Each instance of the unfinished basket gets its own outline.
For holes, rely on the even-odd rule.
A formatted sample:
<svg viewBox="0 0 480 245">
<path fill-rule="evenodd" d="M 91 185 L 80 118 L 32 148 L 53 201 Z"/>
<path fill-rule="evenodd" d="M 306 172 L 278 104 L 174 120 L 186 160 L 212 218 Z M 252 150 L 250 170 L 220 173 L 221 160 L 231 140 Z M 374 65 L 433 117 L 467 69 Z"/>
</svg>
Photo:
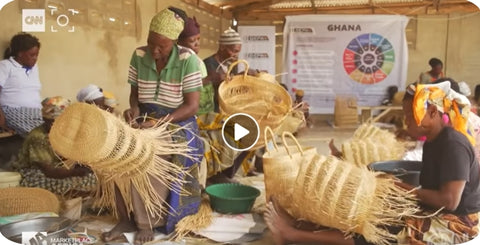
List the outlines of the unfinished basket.
<svg viewBox="0 0 480 245">
<path fill-rule="evenodd" d="M 394 134 L 369 123 L 364 123 L 354 133 L 352 139 L 345 141 L 342 145 L 342 150 L 344 158 L 347 162 L 351 162 L 361 166 L 366 166 L 371 163 L 378 161 L 395 160 L 401 159 L 406 150 L 405 144 L 397 140 Z"/>
<path fill-rule="evenodd" d="M 239 113 L 245 113 L 251 115 L 258 123 L 260 127 L 260 138 L 254 148 L 258 148 L 259 146 L 263 146 L 263 129 L 268 126 L 274 129 L 278 127 L 285 118 L 292 107 L 291 97 L 283 87 L 276 83 L 267 82 L 257 77 L 247 75 L 246 72 L 242 75 L 238 75 L 232 76 L 231 73 L 233 68 L 240 63 L 244 63 L 246 71 L 248 70 L 248 63 L 244 60 L 239 60 L 231 64 L 227 72 L 225 81 L 220 84 L 219 89 L 219 105 L 222 112 L 228 115 Z"/>
<path fill-rule="evenodd" d="M 295 185 L 292 199 L 295 218 L 304 219 L 328 227 L 339 229 L 347 235 L 360 234 L 364 236 L 367 241 L 377 244 L 389 244 L 388 239 L 394 239 L 396 235 L 390 234 L 383 225 L 399 225 L 403 216 L 414 215 L 419 209 L 413 195 L 396 186 L 393 179 L 379 178 L 377 173 L 371 172 L 365 167 L 359 167 L 347 162 L 343 162 L 332 156 L 326 157 L 317 155 L 310 161 L 303 161 Z"/>
<path fill-rule="evenodd" d="M 266 192 L 266 201 L 270 200 L 270 197 L 274 196 L 277 201 L 288 211 L 291 203 L 291 199 L 293 192 L 296 179 L 300 168 L 300 164 L 304 161 L 309 161 L 317 153 L 316 148 L 310 147 L 301 147 L 295 137 L 290 132 L 284 132 L 282 135 L 283 146 L 278 146 L 276 142 L 274 133 L 268 126 L 264 131 L 265 137 L 265 152 L 262 158 L 263 162 L 264 177 Z M 274 149 L 269 150 L 267 142 L 269 137 L 271 137 L 273 143 Z M 290 137 L 294 142 L 296 146 L 291 146 L 286 142 L 286 137 Z"/>
<path fill-rule="evenodd" d="M 185 173 L 184 169 L 167 160 L 164 156 L 175 154 L 189 157 L 187 143 L 173 143 L 171 136 L 175 131 L 167 130 L 168 123 L 162 124 L 155 128 L 141 130 L 132 128 L 118 117 L 95 106 L 84 103 L 77 103 L 68 107 L 55 121 L 50 132 L 49 137 L 52 147 L 57 153 L 71 161 L 75 161 L 89 166 L 98 177 L 98 199 L 97 204 L 101 206 L 109 206 L 115 209 L 115 185 L 119 189 L 130 213 L 133 209 L 131 196 L 132 185 L 140 194 L 146 206 L 146 210 L 153 216 L 162 215 L 167 209 L 163 199 L 154 190 L 150 181 L 149 176 L 157 179 L 172 190 L 174 183 L 179 183 L 178 173 Z"/>
<path fill-rule="evenodd" d="M 49 191 L 41 188 L 17 187 L 11 187 L 7 188 L 0 188 L 0 216 L 9 216 L 22 214 L 26 213 L 37 212 L 48 212 L 59 213 L 60 209 L 60 203 L 56 195 Z"/>
</svg>

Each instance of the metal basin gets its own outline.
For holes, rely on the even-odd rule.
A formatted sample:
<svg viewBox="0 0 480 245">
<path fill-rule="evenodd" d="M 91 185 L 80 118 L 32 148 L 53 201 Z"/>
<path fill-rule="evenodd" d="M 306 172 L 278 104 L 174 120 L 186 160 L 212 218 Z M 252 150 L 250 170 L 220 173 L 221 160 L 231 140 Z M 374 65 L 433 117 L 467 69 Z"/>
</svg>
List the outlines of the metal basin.
<svg viewBox="0 0 480 245">
<path fill-rule="evenodd" d="M 371 170 L 375 171 L 379 171 L 391 174 L 400 179 L 404 182 L 414 186 L 419 186 L 420 173 L 422 168 L 422 161 L 410 161 L 396 160 L 394 161 L 385 161 L 372 163 L 368 166 Z"/>
<path fill-rule="evenodd" d="M 54 238 L 69 238 L 66 231 L 73 225 L 73 221 L 65 218 L 57 217 L 43 217 L 29 220 L 16 222 L 0 226 L 0 233 L 5 237 L 13 242 L 22 243 L 22 232 L 47 232 L 46 240 L 50 241 Z"/>
</svg>

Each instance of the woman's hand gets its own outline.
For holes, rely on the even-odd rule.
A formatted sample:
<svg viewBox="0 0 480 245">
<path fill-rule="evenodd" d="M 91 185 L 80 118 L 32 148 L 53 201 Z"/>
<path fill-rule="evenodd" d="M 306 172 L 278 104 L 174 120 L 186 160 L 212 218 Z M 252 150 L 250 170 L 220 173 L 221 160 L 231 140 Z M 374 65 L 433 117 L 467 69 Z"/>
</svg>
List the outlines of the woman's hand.
<svg viewBox="0 0 480 245">
<path fill-rule="evenodd" d="M 71 171 L 71 176 L 75 176 L 82 177 L 87 175 L 91 173 L 92 173 L 91 169 L 85 166 L 76 164 L 70 171 Z"/>
<path fill-rule="evenodd" d="M 138 116 L 139 118 L 140 112 L 139 107 L 133 107 L 124 111 L 124 117 L 126 121 L 127 122 L 135 125 L 136 124 L 137 124 L 135 120 Z"/>
</svg>

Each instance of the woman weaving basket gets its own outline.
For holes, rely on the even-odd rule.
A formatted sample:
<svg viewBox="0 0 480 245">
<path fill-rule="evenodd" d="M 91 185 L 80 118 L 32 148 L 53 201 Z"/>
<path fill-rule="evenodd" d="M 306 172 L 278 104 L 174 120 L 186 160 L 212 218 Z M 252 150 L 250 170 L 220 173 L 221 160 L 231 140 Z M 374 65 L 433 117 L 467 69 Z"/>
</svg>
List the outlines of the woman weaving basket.
<svg viewBox="0 0 480 245">
<path fill-rule="evenodd" d="M 389 231 L 397 235 L 397 241 L 391 241 L 400 244 L 452 244 L 466 242 L 477 236 L 478 232 L 478 213 L 480 209 L 480 192 L 479 165 L 475 156 L 473 148 L 474 140 L 467 128 L 467 121 L 470 105 L 468 99 L 452 90 L 449 82 L 427 85 L 410 85 L 404 98 L 403 105 L 408 131 L 414 138 L 426 134 L 427 140 L 423 147 L 423 166 L 421 171 L 420 180 L 421 187 L 415 187 L 397 181 L 398 185 L 413 192 L 426 211 L 416 218 L 406 218 L 404 227 L 390 228 Z M 345 238 L 342 232 L 335 230 L 327 230 L 318 232 L 296 229 L 295 224 L 275 202 L 270 202 L 266 215 L 266 221 L 275 238 L 276 244 L 284 244 L 290 242 L 318 242 L 324 244 L 368 244 L 363 237 Z M 442 118 L 444 114 L 450 117 L 453 127 L 448 126 Z M 440 209 L 444 209 L 436 215 L 430 212 Z"/>
<path fill-rule="evenodd" d="M 58 195 L 87 195 L 93 191 L 96 187 L 96 177 L 88 168 L 80 165 L 69 169 L 62 166 L 62 162 L 52 149 L 48 136 L 52 125 L 54 121 L 64 110 L 70 103 L 68 99 L 59 96 L 55 97 L 47 98 L 42 101 L 42 115 L 44 123 L 31 131 L 27 136 L 19 153 L 19 160 L 12 165 L 22 174 L 21 186 L 30 187 L 39 187 L 50 191 Z"/>
<path fill-rule="evenodd" d="M 168 8 L 161 11 L 152 19 L 148 39 L 148 45 L 136 49 L 131 58 L 128 81 L 131 86 L 130 101 L 130 108 L 125 113 L 127 121 L 135 123 L 135 119 L 146 116 L 160 120 L 166 120 L 183 128 L 173 135 L 173 139 L 177 141 L 187 141 L 189 146 L 193 151 L 189 154 L 195 158 L 173 156 L 173 161 L 189 171 L 189 175 L 183 177 L 186 181 L 174 188 L 187 191 L 189 195 L 181 195 L 177 192 L 169 190 L 166 186 L 155 179 L 151 178 L 155 191 L 167 201 L 169 210 L 165 217 L 152 217 L 145 209 L 144 201 L 138 196 L 132 196 L 133 204 L 133 214 L 129 216 L 121 197 L 116 198 L 118 214 L 120 221 L 110 232 L 104 233 L 103 237 L 105 241 L 110 241 L 127 231 L 137 231 L 135 243 L 141 244 L 153 240 L 153 228 L 161 228 L 167 234 L 173 231 L 177 222 L 184 217 L 197 212 L 200 202 L 200 187 L 197 180 L 199 163 L 203 152 L 203 146 L 201 140 L 197 137 L 198 131 L 195 115 L 198 109 L 200 91 L 202 87 L 202 78 L 199 66 L 199 59 L 192 50 L 175 44 L 178 37 L 184 28 L 184 20 L 183 11 L 172 8 Z M 156 121 L 149 120 L 145 122 L 140 121 L 137 126 L 144 128 L 155 126 Z M 116 192 L 117 197 L 121 194 L 117 187 Z"/>
</svg>

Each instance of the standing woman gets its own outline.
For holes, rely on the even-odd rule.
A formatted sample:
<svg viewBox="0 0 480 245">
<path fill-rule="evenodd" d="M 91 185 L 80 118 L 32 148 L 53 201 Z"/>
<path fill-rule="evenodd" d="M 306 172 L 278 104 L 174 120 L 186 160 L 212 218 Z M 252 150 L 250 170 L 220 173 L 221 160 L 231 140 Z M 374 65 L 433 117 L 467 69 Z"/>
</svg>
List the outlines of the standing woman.
<svg viewBox="0 0 480 245">
<path fill-rule="evenodd" d="M 194 116 L 198 110 L 202 78 L 197 55 L 190 49 L 176 45 L 176 40 L 184 28 L 183 11 L 173 8 L 169 8 L 161 11 L 152 18 L 147 42 L 147 46 L 137 48 L 132 55 L 129 71 L 128 82 L 131 86 L 130 101 L 130 107 L 125 113 L 126 120 L 130 122 L 144 115 L 161 120 L 166 120 L 183 128 L 171 137 L 176 141 L 186 141 L 191 149 L 191 158 L 172 155 L 172 162 L 184 168 L 190 173 L 186 176 L 178 176 L 185 180 L 181 183 L 171 183 L 175 189 L 185 190 L 188 194 L 171 191 L 163 184 L 150 178 L 154 186 L 154 191 L 168 203 L 168 213 L 160 217 L 152 217 L 145 208 L 144 201 L 134 195 L 132 199 L 133 210 L 127 210 L 117 188 L 116 192 L 119 223 L 111 231 L 103 234 L 104 241 L 108 242 L 128 231 L 137 231 L 135 238 L 135 244 L 141 244 L 153 240 L 153 229 L 158 229 L 167 234 L 173 231 L 177 222 L 184 217 L 197 212 L 200 204 L 200 186 L 198 182 L 198 168 L 203 152 L 203 144 L 198 136 L 198 127 Z M 137 124 L 142 128 L 152 127 L 155 123 L 150 120 Z"/>
<path fill-rule="evenodd" d="M 178 44 L 191 49 L 197 54 L 199 53 L 200 43 L 200 26 L 195 18 L 187 18 L 184 29 L 180 35 L 178 39 Z M 214 111 L 214 91 L 212 83 L 209 79 L 204 79 L 207 75 L 207 70 L 203 60 L 199 59 L 199 66 L 202 72 L 203 86 L 201 91 L 199 109 L 197 114 L 200 115 L 206 114 Z"/>
<path fill-rule="evenodd" d="M 40 45 L 39 40 L 35 37 L 27 33 L 19 33 L 12 38 L 9 46 L 5 52 L 4 56 L 4 60 L 0 61 L 0 129 L 10 131 L 14 131 L 20 135 L 25 136 L 33 129 L 43 123 L 41 111 L 41 99 L 40 95 L 41 85 L 39 77 L 38 67 L 36 64 L 39 53 Z"/>
<path fill-rule="evenodd" d="M 419 77 L 419 83 L 422 84 L 429 84 L 439 79 L 444 77 L 443 68 L 443 64 L 441 60 L 437 58 L 431 58 L 429 61 L 429 65 L 431 66 L 431 70 L 426 72 L 421 73 Z"/>
</svg>

